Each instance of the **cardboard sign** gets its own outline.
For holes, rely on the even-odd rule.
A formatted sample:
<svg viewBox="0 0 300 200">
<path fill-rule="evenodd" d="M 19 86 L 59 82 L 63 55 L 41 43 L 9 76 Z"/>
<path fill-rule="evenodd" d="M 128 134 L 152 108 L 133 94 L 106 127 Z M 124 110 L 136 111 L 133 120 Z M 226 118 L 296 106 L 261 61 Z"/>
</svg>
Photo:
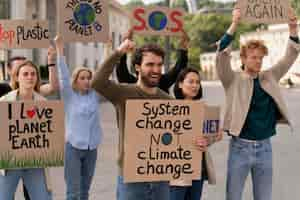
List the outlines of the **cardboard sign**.
<svg viewBox="0 0 300 200">
<path fill-rule="evenodd" d="M 124 147 L 125 149 L 123 174 L 125 182 L 134 182 L 167 181 L 172 180 L 187 179 L 191 180 L 200 178 L 201 174 L 201 167 L 202 153 L 195 146 L 195 140 L 202 131 L 202 121 L 204 113 L 204 104 L 198 101 L 170 100 L 128 100 L 126 104 L 126 116 L 125 133 L 124 137 L 125 141 Z"/>
<path fill-rule="evenodd" d="M 264 23 L 268 24 L 287 23 L 288 21 L 288 10 L 290 5 L 289 0 L 239 0 L 237 3 L 237 7 L 241 9 L 242 20 L 249 23 Z"/>
<path fill-rule="evenodd" d="M 78 41 L 85 42 L 107 42 L 109 39 L 108 4 L 108 1 L 92 0 L 57 0 L 57 4 L 59 13 L 59 25 L 58 29 L 60 34 L 65 42 L 74 42 Z"/>
<path fill-rule="evenodd" d="M 29 48 L 48 48 L 50 44 L 49 37 L 49 30 L 48 21 L 42 20 L 0 20 L 0 49 Z"/>
<path fill-rule="evenodd" d="M 203 129 L 202 133 L 205 138 L 206 136 L 208 140 L 210 140 L 215 141 L 215 137 L 217 136 L 220 131 L 220 107 L 218 106 L 208 106 L 208 104 L 205 108 L 203 125 Z"/>
<path fill-rule="evenodd" d="M 17 102 L 0 102 L 0 131 L 0 169 L 32 168 L 63 166 L 64 156 L 64 110 L 62 101 L 29 101 L 23 102 L 19 101 Z"/>
<path fill-rule="evenodd" d="M 132 11 L 132 25 L 134 32 L 138 34 L 155 35 L 181 35 L 181 30 L 182 32 L 184 21 L 183 23 L 184 11 L 181 9 L 172 9 L 165 7 L 135 7 Z"/>
</svg>

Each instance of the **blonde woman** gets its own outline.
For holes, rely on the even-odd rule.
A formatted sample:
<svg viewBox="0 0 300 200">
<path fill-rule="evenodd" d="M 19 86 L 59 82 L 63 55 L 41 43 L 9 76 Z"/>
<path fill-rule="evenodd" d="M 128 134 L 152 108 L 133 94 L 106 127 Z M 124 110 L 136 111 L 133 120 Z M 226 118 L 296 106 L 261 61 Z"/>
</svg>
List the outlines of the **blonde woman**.
<svg viewBox="0 0 300 200">
<path fill-rule="evenodd" d="M 90 69 L 81 67 L 74 70 L 71 81 L 69 71 L 65 61 L 63 50 L 63 43 L 60 37 L 58 35 L 55 39 L 58 57 L 58 69 L 61 95 L 64 101 L 65 109 L 66 136 L 65 153 L 65 176 L 67 200 L 76 199 L 87 200 L 89 195 L 89 191 L 95 169 L 97 157 L 97 148 L 99 145 L 101 140 L 102 132 L 100 121 L 99 107 L 100 97 L 91 87 L 91 82 L 93 75 Z"/>
<path fill-rule="evenodd" d="M 49 182 L 46 177 L 45 170 L 42 168 L 36 168 L 34 169 L 28 169 L 6 170 L 4 174 L 0 175 L 0 199 L 7 200 L 13 199 L 18 183 L 21 178 L 26 187 L 31 200 L 45 200 L 52 199 L 49 189 Z M 17 67 L 16 71 L 16 75 L 17 76 L 13 77 L 12 84 L 13 91 L 4 96 L 0 98 L 0 101 L 42 101 L 47 100 L 39 94 L 40 85 L 40 81 L 39 72 L 37 66 L 30 61 L 25 61 Z"/>
</svg>

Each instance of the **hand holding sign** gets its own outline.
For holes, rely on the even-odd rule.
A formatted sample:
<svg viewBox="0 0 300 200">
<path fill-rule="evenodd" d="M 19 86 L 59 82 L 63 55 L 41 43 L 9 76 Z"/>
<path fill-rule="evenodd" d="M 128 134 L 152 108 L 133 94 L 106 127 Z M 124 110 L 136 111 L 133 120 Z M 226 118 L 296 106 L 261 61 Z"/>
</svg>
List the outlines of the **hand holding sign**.
<svg viewBox="0 0 300 200">
<path fill-rule="evenodd" d="M 55 48 L 51 45 L 48 49 L 47 55 L 48 65 L 50 64 L 54 64 L 55 62 L 56 56 L 56 52 Z"/>
<path fill-rule="evenodd" d="M 232 13 L 232 23 L 239 24 L 241 20 L 241 12 L 240 8 L 236 7 L 235 7 Z"/>
<path fill-rule="evenodd" d="M 133 40 L 133 30 L 134 32 L 133 28 L 130 28 L 122 37 L 122 41 L 125 41 L 126 39 Z"/>
<path fill-rule="evenodd" d="M 135 42 L 132 41 L 128 39 L 125 40 L 125 41 L 121 43 L 122 44 L 118 47 L 117 51 L 118 51 L 125 54 L 126 53 L 133 51 L 135 48 Z"/>
<path fill-rule="evenodd" d="M 204 152 L 207 150 L 208 144 L 208 139 L 202 136 L 198 136 L 195 142 L 195 144 L 198 150 Z"/>
<path fill-rule="evenodd" d="M 236 6 L 232 12 L 232 21 L 231 25 L 227 31 L 228 34 L 233 35 L 235 32 L 237 27 L 241 20 L 241 12 L 240 8 L 237 7 Z"/>
<path fill-rule="evenodd" d="M 291 6 L 289 9 L 288 17 L 289 15 L 289 27 L 290 35 L 296 37 L 298 36 L 298 23 L 297 25 L 298 20 L 294 10 Z"/>
<path fill-rule="evenodd" d="M 180 45 L 181 48 L 187 50 L 189 46 L 189 43 L 190 39 L 188 35 L 185 31 L 185 30 L 180 31 L 182 32 L 181 38 Z"/>
<path fill-rule="evenodd" d="M 64 44 L 61 36 L 59 35 L 57 35 L 54 40 L 55 42 L 56 47 L 58 55 L 63 56 L 64 54 L 63 50 L 64 48 Z"/>
</svg>

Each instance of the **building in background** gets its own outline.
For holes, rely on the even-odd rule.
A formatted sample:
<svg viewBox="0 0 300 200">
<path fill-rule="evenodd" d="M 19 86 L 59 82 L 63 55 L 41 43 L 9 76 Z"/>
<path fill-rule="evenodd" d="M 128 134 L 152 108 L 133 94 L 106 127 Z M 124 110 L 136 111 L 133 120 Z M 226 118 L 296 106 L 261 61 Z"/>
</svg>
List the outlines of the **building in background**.
<svg viewBox="0 0 300 200">
<path fill-rule="evenodd" d="M 261 70 L 266 70 L 278 62 L 280 58 L 284 55 L 289 37 L 288 25 L 284 25 L 270 25 L 267 30 L 260 30 L 253 32 L 247 33 L 240 36 L 240 41 L 241 45 L 250 39 L 256 39 L 263 40 L 268 48 L 269 52 L 267 56 L 263 59 L 263 69 Z M 209 80 L 214 80 L 218 79 L 215 67 L 215 61 L 216 53 L 205 53 L 200 55 L 200 63 L 203 70 L 205 78 Z M 284 80 L 290 79 L 294 82 L 300 82 L 300 77 L 299 79 L 300 71 L 300 56 L 298 58 L 286 75 L 282 78 L 282 82 Z M 231 54 L 232 58 L 231 62 L 233 70 L 240 70 L 241 63 L 239 55 L 239 50 Z"/>
<path fill-rule="evenodd" d="M 219 80 L 218 75 L 216 69 L 216 63 L 215 65 L 216 59 L 216 53 L 214 52 L 210 53 L 204 53 L 200 55 L 200 63 L 202 71 L 203 79 L 206 80 Z M 236 71 L 241 71 L 241 62 L 239 54 L 239 51 L 232 51 L 231 54 L 232 59 L 231 60 L 231 65 L 233 70 Z"/>
</svg>

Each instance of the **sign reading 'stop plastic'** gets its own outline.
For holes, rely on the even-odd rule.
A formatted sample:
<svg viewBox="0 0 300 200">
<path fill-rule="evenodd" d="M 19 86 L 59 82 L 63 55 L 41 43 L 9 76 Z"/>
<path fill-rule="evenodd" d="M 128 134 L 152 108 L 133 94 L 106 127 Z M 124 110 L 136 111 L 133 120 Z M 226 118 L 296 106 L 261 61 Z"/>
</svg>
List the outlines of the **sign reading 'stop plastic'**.
<svg viewBox="0 0 300 200">
<path fill-rule="evenodd" d="M 10 49 L 33 48 L 46 48 L 50 45 L 49 36 L 49 32 L 48 21 L 44 20 L 0 20 L 0 49 Z"/>
</svg>

